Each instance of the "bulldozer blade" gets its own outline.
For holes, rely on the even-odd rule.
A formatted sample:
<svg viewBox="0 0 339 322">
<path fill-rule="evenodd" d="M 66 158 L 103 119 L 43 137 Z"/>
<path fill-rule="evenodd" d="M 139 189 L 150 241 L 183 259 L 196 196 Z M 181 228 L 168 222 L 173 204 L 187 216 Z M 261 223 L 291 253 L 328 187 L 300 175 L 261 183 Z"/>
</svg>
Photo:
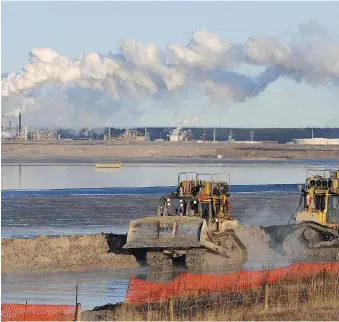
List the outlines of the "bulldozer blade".
<svg viewBox="0 0 339 322">
<path fill-rule="evenodd" d="M 201 247 L 202 236 L 206 233 L 206 224 L 205 220 L 200 218 L 176 216 L 171 217 L 167 216 L 165 217 L 158 216 L 154 217 L 148 217 L 131 221 L 129 227 L 126 244 L 122 247 L 125 249 L 134 249 L 147 248 L 152 249 L 162 248 L 170 249 L 168 248 L 183 249 Z"/>
</svg>

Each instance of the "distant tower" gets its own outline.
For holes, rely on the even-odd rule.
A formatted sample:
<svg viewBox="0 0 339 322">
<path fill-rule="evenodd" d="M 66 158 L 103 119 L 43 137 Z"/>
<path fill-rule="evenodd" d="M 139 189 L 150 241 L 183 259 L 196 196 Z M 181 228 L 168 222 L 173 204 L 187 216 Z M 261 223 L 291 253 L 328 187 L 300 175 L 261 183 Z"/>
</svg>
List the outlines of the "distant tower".
<svg viewBox="0 0 339 322">
<path fill-rule="evenodd" d="M 228 141 L 232 141 L 233 137 L 233 134 L 232 130 L 230 130 L 228 138 Z"/>
<path fill-rule="evenodd" d="M 254 141 L 253 140 L 255 133 L 252 129 L 251 132 L 250 137 L 250 141 Z"/>
<path fill-rule="evenodd" d="M 22 138 L 21 139 L 27 140 L 28 138 L 28 127 L 26 123 L 24 126 L 23 134 L 22 132 Z"/>
<path fill-rule="evenodd" d="M 202 133 L 202 139 L 204 143 L 206 139 L 206 131 L 204 127 Z"/>
<path fill-rule="evenodd" d="M 144 132 L 145 130 L 145 135 L 144 133 L 145 137 L 145 140 L 150 141 L 150 135 L 148 131 L 147 132 L 147 128 L 145 128 Z"/>
<path fill-rule="evenodd" d="M 22 131 L 22 126 L 21 113 L 19 113 L 19 133 L 23 132 Z"/>
</svg>

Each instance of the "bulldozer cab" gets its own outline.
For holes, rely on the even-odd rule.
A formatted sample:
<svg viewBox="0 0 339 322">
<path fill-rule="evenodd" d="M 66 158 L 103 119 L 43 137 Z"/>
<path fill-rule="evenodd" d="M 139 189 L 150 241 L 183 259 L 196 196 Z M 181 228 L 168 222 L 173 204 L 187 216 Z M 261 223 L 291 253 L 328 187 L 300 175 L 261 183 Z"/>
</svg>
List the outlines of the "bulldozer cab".
<svg viewBox="0 0 339 322">
<path fill-rule="evenodd" d="M 225 173 L 210 174 L 204 173 L 185 172 L 178 175 L 178 185 L 176 190 L 172 193 L 166 196 L 161 196 L 158 206 L 158 211 L 157 215 L 162 216 L 178 216 L 197 217 L 206 220 L 207 226 L 213 229 L 219 230 L 221 222 L 226 219 L 230 220 L 232 219 L 229 213 L 230 207 L 228 198 L 230 189 L 228 182 L 220 179 L 221 176 L 227 176 L 229 179 L 229 174 Z"/>
<path fill-rule="evenodd" d="M 331 227 L 339 225 L 339 170 L 325 169 L 327 170 L 315 170 L 311 169 L 307 171 L 307 176 L 305 186 L 302 190 L 304 201 L 303 210 L 298 217 L 302 219 L 308 216 L 312 219 L 308 221 L 314 221 L 322 225 Z"/>
</svg>

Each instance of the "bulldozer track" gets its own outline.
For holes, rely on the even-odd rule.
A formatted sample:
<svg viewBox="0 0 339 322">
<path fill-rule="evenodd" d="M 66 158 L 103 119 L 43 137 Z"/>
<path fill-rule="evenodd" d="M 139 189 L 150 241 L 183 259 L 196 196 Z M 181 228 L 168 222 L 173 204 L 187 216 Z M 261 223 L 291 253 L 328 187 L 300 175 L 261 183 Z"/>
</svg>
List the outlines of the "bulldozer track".
<svg viewBox="0 0 339 322">
<path fill-rule="evenodd" d="M 188 250 L 186 254 L 186 260 L 185 262 L 187 267 L 190 268 L 199 268 L 205 266 L 208 264 L 205 260 L 205 255 L 207 251 L 206 249 L 191 249 L 193 250 Z"/>
<path fill-rule="evenodd" d="M 147 252 L 146 259 L 147 265 L 151 267 L 163 269 L 171 269 L 172 267 L 172 260 L 161 251 L 155 251 L 151 252 Z"/>
</svg>

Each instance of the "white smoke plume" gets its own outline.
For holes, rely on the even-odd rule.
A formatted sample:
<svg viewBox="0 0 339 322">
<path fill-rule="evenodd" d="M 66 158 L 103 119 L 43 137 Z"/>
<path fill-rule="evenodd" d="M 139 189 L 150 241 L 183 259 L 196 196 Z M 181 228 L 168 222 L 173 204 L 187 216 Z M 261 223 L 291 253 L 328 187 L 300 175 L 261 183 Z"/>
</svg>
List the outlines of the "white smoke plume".
<svg viewBox="0 0 339 322">
<path fill-rule="evenodd" d="M 180 125 L 186 125 L 193 124 L 199 121 L 199 117 L 198 116 L 194 116 L 192 120 L 177 120 L 169 123 L 169 125 L 173 126 Z"/>
<path fill-rule="evenodd" d="M 21 103 L 21 104 L 11 111 L 7 113 L 5 113 L 2 115 L 6 117 L 11 116 L 15 116 L 15 117 L 19 116 L 19 113 L 24 114 L 28 111 L 29 111 L 29 107 L 33 105 L 35 101 L 33 98 L 24 98 Z"/>
<path fill-rule="evenodd" d="M 211 102 L 225 106 L 226 102 L 243 102 L 264 92 L 268 85 L 282 78 L 317 86 L 329 85 L 337 86 L 339 82 L 339 44 L 331 40 L 326 27 L 313 20 L 300 25 L 289 41 L 265 36 L 252 36 L 244 43 L 238 43 L 222 40 L 217 36 L 203 29 L 197 30 L 187 45 L 169 44 L 164 52 L 151 43 L 146 44 L 133 40 L 124 40 L 119 43 L 117 53 L 110 53 L 106 56 L 93 52 L 81 54 L 79 58 L 73 60 L 60 55 L 51 49 L 35 48 L 29 54 L 29 64 L 18 74 L 9 73 L 2 81 L 1 93 L 3 100 L 3 108 L 16 115 L 18 109 L 10 103 L 11 97 L 21 95 L 36 97 L 36 105 L 44 109 L 50 97 L 57 97 L 58 106 L 68 106 L 63 119 L 79 117 L 79 107 L 83 114 L 93 115 L 90 119 L 97 122 L 108 121 L 108 115 L 115 121 L 126 120 L 126 116 L 133 114 L 132 122 L 150 112 L 148 107 L 158 101 L 165 106 L 169 102 L 174 102 L 172 109 L 178 111 L 180 107 L 176 100 L 189 97 L 197 98 L 208 97 Z M 249 65 L 258 66 L 263 69 L 262 73 L 255 77 L 246 76 L 236 70 Z M 100 109 L 101 119 L 95 111 Z"/>
<path fill-rule="evenodd" d="M 185 126 L 183 125 L 188 125 L 196 123 L 199 121 L 199 117 L 198 116 L 194 116 L 192 120 L 181 120 L 183 121 L 177 120 L 169 123 L 170 126 L 177 126 L 172 132 L 173 135 L 177 135 L 181 132 L 179 131 Z"/>
</svg>

